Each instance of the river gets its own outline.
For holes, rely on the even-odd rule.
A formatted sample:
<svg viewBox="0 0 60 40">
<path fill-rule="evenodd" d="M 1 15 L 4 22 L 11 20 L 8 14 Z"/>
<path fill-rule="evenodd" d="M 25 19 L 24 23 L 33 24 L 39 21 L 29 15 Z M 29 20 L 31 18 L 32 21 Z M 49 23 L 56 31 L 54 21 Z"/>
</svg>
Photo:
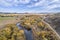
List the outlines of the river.
<svg viewBox="0 0 60 40">
<path fill-rule="evenodd" d="M 30 30 L 28 30 L 24 28 L 19 24 L 21 23 L 17 23 L 17 27 L 21 30 L 24 30 L 24 35 L 25 33 L 26 40 L 33 40 L 32 29 Z"/>
</svg>

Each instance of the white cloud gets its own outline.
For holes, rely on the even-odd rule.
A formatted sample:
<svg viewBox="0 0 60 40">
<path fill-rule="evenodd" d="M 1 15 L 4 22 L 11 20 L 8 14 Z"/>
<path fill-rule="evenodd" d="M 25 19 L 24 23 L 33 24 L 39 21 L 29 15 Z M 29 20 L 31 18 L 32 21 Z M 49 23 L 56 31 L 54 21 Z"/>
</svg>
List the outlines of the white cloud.
<svg viewBox="0 0 60 40">
<path fill-rule="evenodd" d="M 42 0 L 36 3 L 32 3 L 31 5 L 28 5 L 28 7 L 40 6 L 46 1 L 44 0 Z"/>
<path fill-rule="evenodd" d="M 12 3 L 10 3 L 6 0 L 0 0 L 0 5 L 3 6 L 12 6 Z"/>
<path fill-rule="evenodd" d="M 42 0 L 37 3 L 35 3 L 35 6 L 42 6 L 44 4 L 45 0 Z"/>
<path fill-rule="evenodd" d="M 31 1 L 29 0 L 19 0 L 20 3 L 25 4 L 29 3 Z"/>
<path fill-rule="evenodd" d="M 50 5 L 49 5 L 45 8 L 48 10 L 54 10 L 52 9 L 60 7 L 60 0 L 52 0 L 52 2 L 48 4 L 52 4 Z"/>
<path fill-rule="evenodd" d="M 59 2 L 60 0 L 53 0 L 53 2 Z"/>
<path fill-rule="evenodd" d="M 31 8 L 32 7 L 43 6 L 43 5 L 45 1 L 46 0 L 41 0 L 38 2 L 30 4 L 32 5 L 27 5 L 27 7 Z"/>
<path fill-rule="evenodd" d="M 36 7 L 41 6 L 45 7 L 44 10 L 51 10 L 55 8 L 60 7 L 60 0 L 50 0 L 50 3 L 49 0 L 40 0 L 40 1 L 31 5 L 26 6 L 31 8 L 32 7 Z M 49 5 L 50 4 L 52 5 Z"/>
<path fill-rule="evenodd" d="M 34 4 L 33 2 L 31 3 L 32 0 L 0 0 L 0 5 L 8 7 L 15 5 L 13 6 L 18 6 L 24 4 L 24 5 L 30 3 L 32 4 L 26 5 L 26 6 L 30 8 L 35 7 L 39 7 L 37 6 L 41 7 L 40 6 L 44 7 L 43 10 L 51 10 L 55 8 L 60 7 L 60 0 L 41 0 L 37 1 L 39 0 L 34 0 L 35 2 Z M 51 5 L 50 6 L 50 4 L 51 4 Z"/>
<path fill-rule="evenodd" d="M 48 6 L 46 9 L 46 10 L 50 10 L 60 7 L 60 5 L 50 5 L 52 6 Z"/>
<path fill-rule="evenodd" d="M 47 6 L 46 10 L 50 10 L 57 7 L 57 5 L 49 5 L 51 6 Z"/>
<path fill-rule="evenodd" d="M 7 6 L 9 6 L 21 4 L 27 4 L 31 1 L 29 0 L 0 0 L 0 5 Z"/>
</svg>

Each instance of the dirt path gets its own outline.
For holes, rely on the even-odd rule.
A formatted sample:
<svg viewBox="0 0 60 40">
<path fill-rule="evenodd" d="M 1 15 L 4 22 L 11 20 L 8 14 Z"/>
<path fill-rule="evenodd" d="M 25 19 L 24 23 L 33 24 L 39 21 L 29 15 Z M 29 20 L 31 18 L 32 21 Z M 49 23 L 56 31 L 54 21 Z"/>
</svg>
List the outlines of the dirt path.
<svg viewBox="0 0 60 40">
<path fill-rule="evenodd" d="M 56 34 L 57 38 L 59 38 L 60 40 L 60 37 L 56 31 L 46 22 L 42 20 L 45 24 L 47 24 L 50 29 Z"/>
</svg>

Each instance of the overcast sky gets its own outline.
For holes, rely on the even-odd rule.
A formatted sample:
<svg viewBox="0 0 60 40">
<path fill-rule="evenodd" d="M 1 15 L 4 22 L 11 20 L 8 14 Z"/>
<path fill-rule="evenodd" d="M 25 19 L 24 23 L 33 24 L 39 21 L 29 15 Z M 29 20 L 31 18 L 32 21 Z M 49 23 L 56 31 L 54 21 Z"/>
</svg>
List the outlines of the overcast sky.
<svg viewBox="0 0 60 40">
<path fill-rule="evenodd" d="M 33 13 L 38 12 L 60 12 L 60 0 L 0 0 L 0 12 L 35 12 Z"/>
</svg>

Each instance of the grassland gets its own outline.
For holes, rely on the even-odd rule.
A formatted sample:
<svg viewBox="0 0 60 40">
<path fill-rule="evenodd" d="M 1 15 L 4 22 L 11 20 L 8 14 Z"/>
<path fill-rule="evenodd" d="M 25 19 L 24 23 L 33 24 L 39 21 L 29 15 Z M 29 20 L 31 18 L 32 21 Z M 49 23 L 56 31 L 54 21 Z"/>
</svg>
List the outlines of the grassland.
<svg viewBox="0 0 60 40">
<path fill-rule="evenodd" d="M 9 16 L 5 17 L 4 15 L 4 17 L 0 17 L 0 27 L 4 26 L 5 27 L 1 29 L 0 32 L 0 40 L 27 40 L 25 39 L 24 30 L 19 30 L 17 26 L 16 25 L 17 22 L 19 22 L 21 26 L 27 30 L 30 30 L 31 27 L 32 31 L 32 32 L 34 40 L 60 40 L 58 36 L 57 38 L 57 36 L 53 30 L 51 30 L 49 26 L 43 22 L 43 18 L 39 15 L 19 15 L 19 17 L 15 16 L 9 17 L 11 16 L 7 17 Z M 17 20 L 16 21 L 16 19 L 17 19 Z M 18 21 L 18 19 L 19 19 L 19 20 Z M 2 34 L 3 34 L 3 35 L 2 36 Z"/>
<path fill-rule="evenodd" d="M 13 17 L 0 17 L 0 22 L 4 21 L 5 20 L 15 20 L 17 18 Z"/>
<path fill-rule="evenodd" d="M 10 16 L 12 15 L 5 16 L 8 14 L 4 14 L 0 15 L 0 27 L 1 29 L 4 25 L 9 24 L 11 24 L 12 22 L 12 24 L 17 22 L 19 21 L 15 19 L 17 19 L 16 16 Z"/>
</svg>

